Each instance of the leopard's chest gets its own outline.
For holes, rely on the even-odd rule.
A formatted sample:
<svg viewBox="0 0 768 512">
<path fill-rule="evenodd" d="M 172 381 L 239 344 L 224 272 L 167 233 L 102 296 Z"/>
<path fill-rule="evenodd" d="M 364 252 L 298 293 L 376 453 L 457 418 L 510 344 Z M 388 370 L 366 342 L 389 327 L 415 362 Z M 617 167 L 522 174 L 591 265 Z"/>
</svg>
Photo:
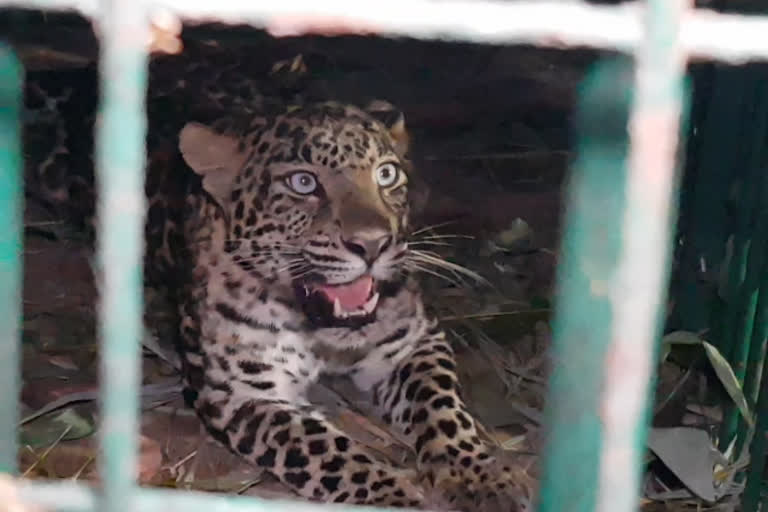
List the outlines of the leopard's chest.
<svg viewBox="0 0 768 512">
<path fill-rule="evenodd" d="M 199 303 L 195 305 L 203 342 L 211 353 L 227 352 L 264 357 L 267 351 L 277 364 L 286 364 L 291 361 L 314 375 L 321 373 L 358 376 L 362 383 L 376 380 L 394 366 L 413 349 L 417 340 L 424 336 L 430 324 L 425 314 L 420 295 L 412 289 L 403 289 L 397 294 L 381 301 L 375 321 L 355 328 L 316 328 L 307 322 L 306 317 L 286 290 L 240 290 L 235 294 L 224 279 L 210 279 L 205 293 L 198 296 Z"/>
</svg>

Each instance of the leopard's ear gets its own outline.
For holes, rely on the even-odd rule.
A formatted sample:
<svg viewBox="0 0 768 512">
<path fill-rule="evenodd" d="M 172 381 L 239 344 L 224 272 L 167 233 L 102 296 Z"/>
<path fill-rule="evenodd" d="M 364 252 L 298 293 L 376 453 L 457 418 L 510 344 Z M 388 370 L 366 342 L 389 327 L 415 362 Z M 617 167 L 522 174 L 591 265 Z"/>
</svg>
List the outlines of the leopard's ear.
<svg viewBox="0 0 768 512">
<path fill-rule="evenodd" d="M 208 126 L 195 122 L 189 122 L 184 126 L 179 135 L 179 149 L 185 161 L 193 171 L 202 177 L 203 188 L 218 201 L 224 200 L 230 196 L 237 175 L 246 159 L 246 152 L 242 150 L 240 138 L 232 134 L 219 132 Z"/>
<path fill-rule="evenodd" d="M 376 99 L 372 101 L 366 106 L 365 111 L 375 119 L 382 123 L 388 129 L 391 136 L 395 142 L 397 152 L 401 155 L 405 155 L 409 146 L 409 135 L 406 128 L 404 113 L 391 104 L 383 100 Z"/>
</svg>

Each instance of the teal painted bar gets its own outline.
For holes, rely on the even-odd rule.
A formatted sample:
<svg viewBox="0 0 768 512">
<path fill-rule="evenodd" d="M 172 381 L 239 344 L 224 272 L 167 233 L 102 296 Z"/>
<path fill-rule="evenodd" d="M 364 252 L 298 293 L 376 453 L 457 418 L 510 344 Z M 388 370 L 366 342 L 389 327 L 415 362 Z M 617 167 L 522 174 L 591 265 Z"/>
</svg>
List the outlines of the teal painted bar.
<svg viewBox="0 0 768 512">
<path fill-rule="evenodd" d="M 759 400 L 760 384 L 768 351 L 768 257 L 763 262 L 763 267 L 756 308 L 756 312 L 747 363 L 747 371 L 744 384 L 744 392 L 750 404 L 754 404 Z M 761 239 L 763 245 L 768 246 L 768 234 Z M 768 217 L 768 205 L 763 212 L 763 217 Z M 746 434 L 746 429 L 738 435 Z M 765 247 L 764 251 L 768 252 L 768 247 Z"/>
<path fill-rule="evenodd" d="M 590 73 L 581 91 L 575 130 L 578 134 L 577 158 L 572 167 L 568 193 L 567 214 L 558 270 L 557 311 L 553 326 L 553 368 L 545 419 L 548 430 L 538 512 L 590 512 L 595 510 L 601 441 L 601 422 L 598 411 L 603 382 L 602 364 L 610 342 L 612 315 L 609 291 L 616 272 L 621 243 L 621 225 L 625 210 L 626 160 L 628 149 L 627 127 L 632 75 L 630 61 L 623 59 L 598 64 Z"/>
<path fill-rule="evenodd" d="M 764 484 L 764 473 L 766 458 L 766 451 L 768 447 L 768 372 L 763 372 L 761 378 L 757 408 L 757 417 L 755 429 L 755 434 L 750 447 L 750 468 L 748 472 L 746 484 L 742 499 L 742 512 L 757 512 L 761 499 L 761 488 Z M 768 278 L 763 278 L 763 285 L 768 287 Z M 765 503 L 768 499 L 763 499 L 762 511 L 766 511 Z"/>
<path fill-rule="evenodd" d="M 733 67 L 724 67 L 700 78 L 704 80 L 711 79 L 711 92 L 706 102 L 700 102 L 701 112 L 696 118 L 698 132 L 694 139 L 695 147 L 690 154 L 693 163 L 690 181 L 687 186 L 688 203 L 685 207 L 688 219 L 685 228 L 685 242 L 680 255 L 680 266 L 690 270 L 679 273 L 681 290 L 676 293 L 676 323 L 682 330 L 697 331 L 708 328 L 710 339 L 723 354 L 729 353 L 723 342 L 721 314 L 715 313 L 719 306 L 719 300 L 716 296 L 717 291 L 703 283 L 698 268 L 715 269 L 720 266 L 724 257 L 723 249 L 730 230 L 729 223 L 730 213 L 723 198 L 723 192 L 739 175 L 739 161 L 734 156 L 734 149 L 722 152 L 721 148 L 737 148 L 744 137 L 739 128 L 742 105 L 748 95 L 745 86 L 745 70 Z"/>
<path fill-rule="evenodd" d="M 764 70 L 750 70 L 743 79 L 751 89 L 745 115 L 740 165 L 745 170 L 740 204 L 737 211 L 738 223 L 734 239 L 735 252 L 733 265 L 738 269 L 731 275 L 733 292 L 728 308 L 728 322 L 725 334 L 731 339 L 729 361 L 739 382 L 745 385 L 754 331 L 762 329 L 755 321 L 757 314 L 758 298 L 763 277 L 767 247 L 765 241 L 768 237 L 768 179 L 765 175 L 765 142 L 768 131 L 768 98 L 764 89 Z M 725 415 L 720 434 L 720 448 L 724 449 L 736 438 L 735 453 L 740 454 L 749 430 L 737 408 L 730 404 Z"/>
<path fill-rule="evenodd" d="M 768 252 L 768 179 L 764 179 L 762 187 L 757 190 L 762 197 L 758 199 L 757 209 L 759 213 L 759 218 L 750 236 L 751 240 L 747 271 L 741 294 L 740 311 L 742 315 L 738 333 L 740 337 L 736 342 L 732 363 L 735 374 L 742 384 L 746 396 L 751 406 L 755 404 L 763 365 L 759 358 L 765 358 L 765 338 L 768 328 L 766 313 L 766 296 L 768 292 L 768 279 L 766 259 Z M 735 436 L 735 454 L 741 454 L 742 450 L 749 439 L 749 426 L 739 411 L 732 404 L 724 420 L 724 436 Z"/>
<path fill-rule="evenodd" d="M 0 217 L 4 226 L 0 230 L 0 319 L 0 390 L 4 391 L 0 403 L 0 472 L 15 473 L 17 464 L 16 425 L 18 421 L 20 372 L 20 334 L 22 267 L 22 221 L 21 150 L 20 121 L 22 73 L 21 66 L 9 47 L 0 44 Z"/>
<path fill-rule="evenodd" d="M 633 67 L 624 60 L 601 64 L 586 81 L 578 113 L 578 158 L 573 165 L 565 233 L 558 273 L 558 298 L 554 332 L 554 366 L 545 421 L 548 430 L 539 512 L 574 511 L 627 512 L 637 510 L 640 477 L 647 429 L 648 397 L 653 377 L 657 340 L 665 305 L 670 255 L 670 234 L 675 222 L 677 189 L 676 154 L 683 94 L 684 58 L 677 39 L 684 4 L 679 0 L 650 0 L 646 14 L 646 41 L 639 50 L 634 69 L 634 98 L 630 98 Z M 627 127 L 633 143 L 629 150 Z M 630 99 L 634 108 L 628 118 Z"/>
<path fill-rule="evenodd" d="M 628 512 L 637 510 L 650 411 L 649 405 L 656 369 L 658 342 L 666 315 L 672 247 L 671 241 L 676 225 L 679 190 L 679 140 L 684 136 L 687 105 L 685 90 L 686 55 L 682 48 L 681 33 L 682 21 L 691 4 L 688 0 L 646 0 L 644 42 L 635 54 L 634 95 L 628 127 L 631 147 L 627 164 L 626 208 L 621 228 L 621 253 L 611 287 L 612 315 L 611 342 L 604 356 L 594 361 L 605 371 L 599 412 L 603 428 L 597 507 L 598 512 Z"/>
<path fill-rule="evenodd" d="M 137 470 L 138 392 L 140 384 L 140 365 L 143 301 L 142 271 L 145 207 L 144 180 L 146 119 L 145 102 L 147 75 L 147 57 L 145 51 L 148 32 L 142 3 L 131 0 L 104 0 L 99 25 L 102 40 L 100 69 L 101 79 L 100 120 L 96 135 L 96 153 L 98 192 L 98 259 L 102 277 L 100 312 L 101 371 L 100 380 L 102 421 L 100 428 L 101 455 L 100 466 L 103 491 L 99 512 L 126 512 L 137 509 L 133 506 Z"/>
</svg>

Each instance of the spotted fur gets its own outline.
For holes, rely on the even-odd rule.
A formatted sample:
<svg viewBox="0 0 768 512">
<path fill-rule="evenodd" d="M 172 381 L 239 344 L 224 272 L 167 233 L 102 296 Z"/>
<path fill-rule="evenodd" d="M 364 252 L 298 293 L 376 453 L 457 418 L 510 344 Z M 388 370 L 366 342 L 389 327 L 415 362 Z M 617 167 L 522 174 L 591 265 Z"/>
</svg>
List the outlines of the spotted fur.
<svg viewBox="0 0 768 512">
<path fill-rule="evenodd" d="M 480 438 L 476 422 L 461 398 L 453 351 L 435 320 L 427 316 L 418 286 L 408 272 L 408 176 L 413 172 L 406 155 L 408 143 L 402 116 L 381 102 L 368 109 L 332 103 L 319 103 L 267 113 L 251 109 L 223 109 L 227 115 L 215 121 L 178 123 L 173 146 L 152 140 L 153 135 L 171 133 L 167 127 L 152 128 L 149 139 L 152 158 L 148 169 L 147 268 L 149 281 L 169 287 L 178 306 L 180 343 L 186 396 L 213 437 L 260 468 L 266 469 L 303 497 L 329 502 L 418 507 L 441 503 L 460 510 L 517 510 L 518 489 L 510 472 Z M 322 374 L 347 375 L 370 396 L 381 417 L 413 443 L 421 479 L 387 462 L 337 428 L 306 400 L 306 389 Z M 313 321 L 296 292 L 297 282 L 346 283 L 371 274 L 381 295 L 373 318 L 356 325 L 321 325 Z M 62 204 L 76 192 L 93 197 L 80 172 L 71 168 L 72 152 L 53 145 L 52 158 L 31 160 L 30 181 L 49 202 Z M 290 184 L 295 172 L 308 172 L 317 179 L 315 191 L 301 195 Z M 385 187 L 378 184 L 374 173 L 386 163 L 397 169 L 397 180 Z M 42 132 L 65 141 L 69 135 L 63 131 Z M 427 487 L 438 490 L 438 502 L 425 492 Z M 30 126 L 45 127 L 45 120 L 36 119 Z"/>
</svg>

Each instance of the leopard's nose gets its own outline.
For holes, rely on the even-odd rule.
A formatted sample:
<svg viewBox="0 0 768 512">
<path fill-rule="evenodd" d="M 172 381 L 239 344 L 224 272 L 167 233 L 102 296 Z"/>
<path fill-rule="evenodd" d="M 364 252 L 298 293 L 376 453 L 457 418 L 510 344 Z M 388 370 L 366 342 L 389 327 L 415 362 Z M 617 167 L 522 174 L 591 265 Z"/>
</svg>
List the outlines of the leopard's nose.
<svg viewBox="0 0 768 512">
<path fill-rule="evenodd" d="M 392 244 L 392 238 L 391 234 L 382 230 L 367 230 L 357 232 L 352 236 L 342 240 L 345 247 L 351 252 L 363 258 L 367 263 L 371 263 Z"/>
</svg>

